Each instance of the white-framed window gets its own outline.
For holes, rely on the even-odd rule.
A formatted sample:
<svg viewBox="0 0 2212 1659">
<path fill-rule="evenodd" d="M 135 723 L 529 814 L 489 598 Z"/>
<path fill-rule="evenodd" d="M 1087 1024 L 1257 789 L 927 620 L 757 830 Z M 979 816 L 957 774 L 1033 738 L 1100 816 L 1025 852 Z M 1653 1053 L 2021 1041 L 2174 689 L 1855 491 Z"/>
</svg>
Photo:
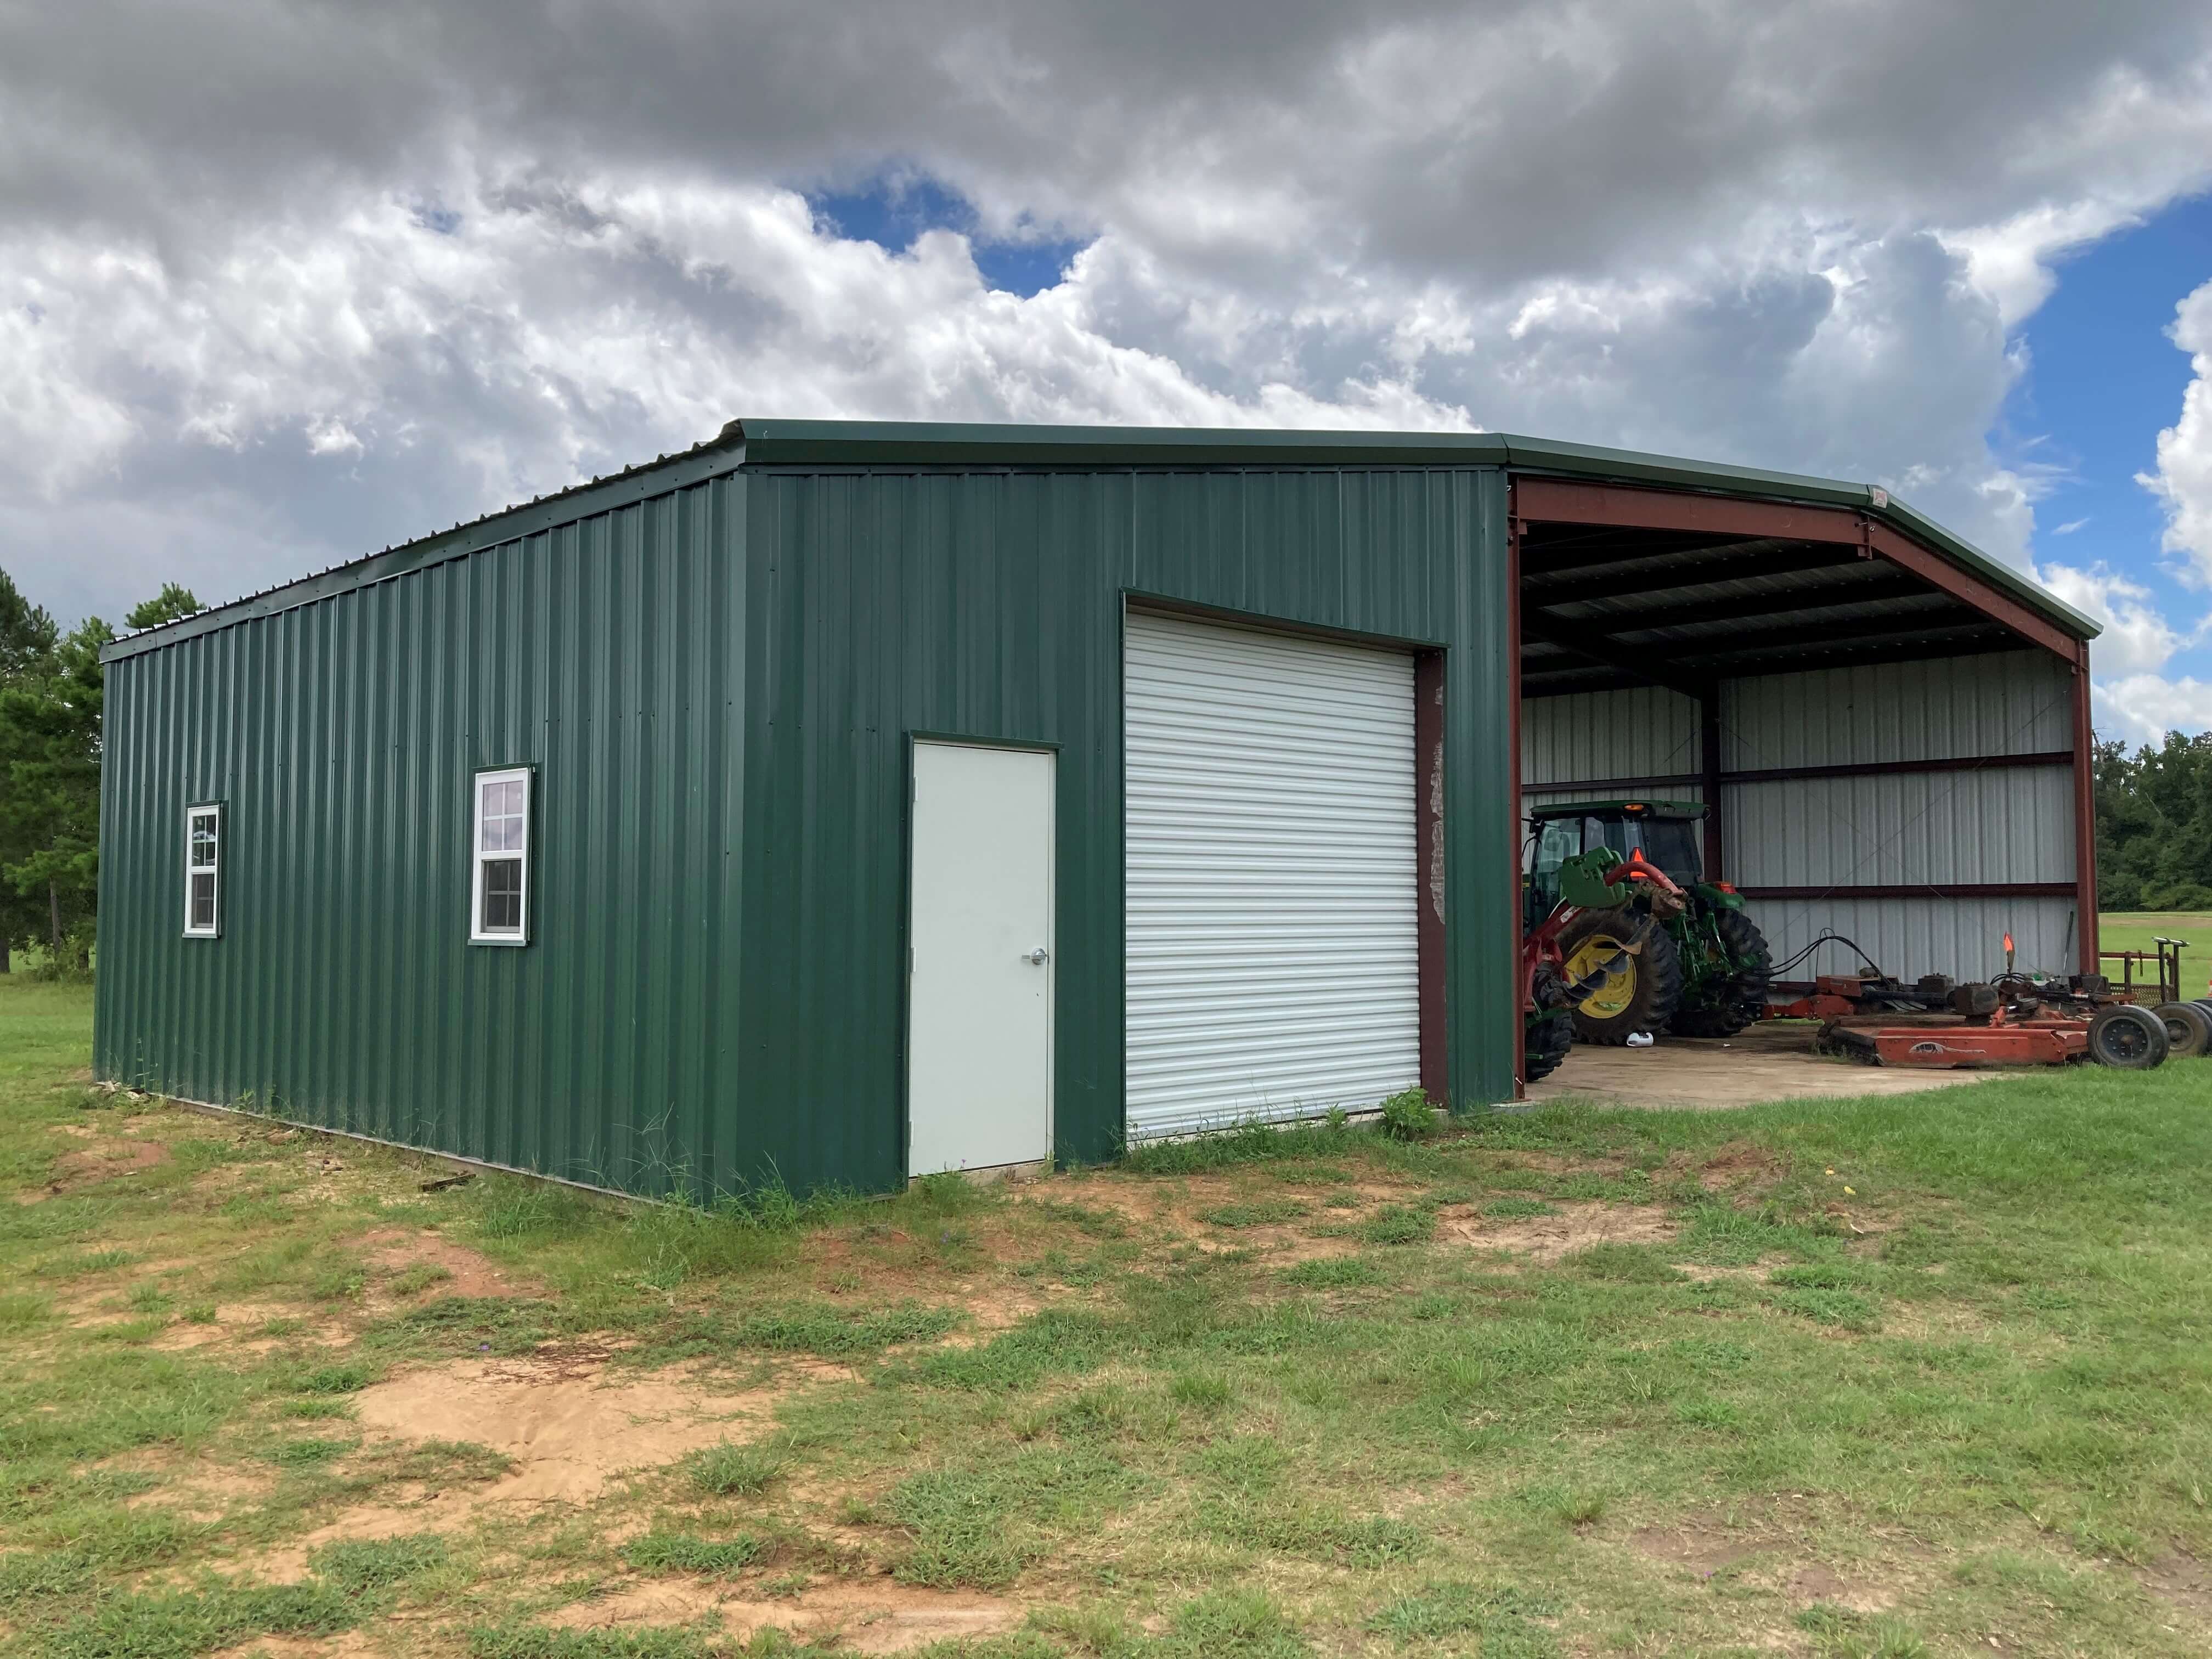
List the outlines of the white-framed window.
<svg viewBox="0 0 2212 1659">
<path fill-rule="evenodd" d="M 528 767 L 477 772 L 473 781 L 471 941 L 477 944 L 520 945 L 527 943 L 532 775 Z"/>
<path fill-rule="evenodd" d="M 188 938 L 215 938 L 220 935 L 221 872 L 222 846 L 222 809 L 220 804 L 208 803 L 188 806 L 185 812 L 185 911 L 183 933 Z"/>
</svg>

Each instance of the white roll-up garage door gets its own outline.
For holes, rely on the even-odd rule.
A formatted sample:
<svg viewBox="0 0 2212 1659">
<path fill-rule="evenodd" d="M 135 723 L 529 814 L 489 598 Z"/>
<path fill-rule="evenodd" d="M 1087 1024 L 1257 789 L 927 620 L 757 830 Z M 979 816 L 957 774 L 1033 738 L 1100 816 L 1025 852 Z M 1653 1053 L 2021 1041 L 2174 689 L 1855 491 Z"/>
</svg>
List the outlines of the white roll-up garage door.
<svg viewBox="0 0 2212 1659">
<path fill-rule="evenodd" d="M 1413 659 L 1397 653 L 1133 612 L 1127 617 L 1125 653 L 1127 1112 L 1133 1140 L 1250 1119 L 1277 1119 L 1370 1106 L 1419 1081 L 1419 992 Z"/>
</svg>

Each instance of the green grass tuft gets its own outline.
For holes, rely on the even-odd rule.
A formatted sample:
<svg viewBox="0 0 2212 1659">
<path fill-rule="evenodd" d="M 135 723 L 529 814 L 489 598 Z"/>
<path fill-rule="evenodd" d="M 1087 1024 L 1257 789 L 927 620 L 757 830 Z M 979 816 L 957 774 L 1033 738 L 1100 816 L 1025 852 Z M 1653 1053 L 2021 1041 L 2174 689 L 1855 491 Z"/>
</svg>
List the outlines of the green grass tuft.
<svg viewBox="0 0 2212 1659">
<path fill-rule="evenodd" d="M 1306 1289 L 1343 1289 L 1376 1285 L 1385 1282 L 1388 1275 L 1382 1265 L 1361 1255 L 1315 1258 L 1285 1269 L 1281 1275 L 1285 1283 Z"/>
<path fill-rule="evenodd" d="M 449 1558 L 446 1540 L 435 1534 L 417 1534 L 380 1539 L 342 1540 L 319 1547 L 308 1558 L 311 1569 L 326 1582 L 353 1594 L 382 1589 L 444 1566 Z"/>
<path fill-rule="evenodd" d="M 1386 1206 L 1355 1228 L 1356 1236 L 1366 1243 L 1393 1246 L 1424 1243 L 1433 1238 L 1436 1223 L 1433 1211 L 1419 1207 L 1395 1205 Z"/>
<path fill-rule="evenodd" d="M 689 1533 L 654 1529 L 623 1545 L 622 1556 L 632 1568 L 647 1572 L 685 1573 L 706 1577 L 727 1577 L 763 1559 L 768 1548 L 761 1540 L 747 1533 L 726 1540 L 709 1540 Z"/>
<path fill-rule="evenodd" d="M 784 1473 L 787 1462 L 787 1451 L 777 1445 L 744 1445 L 724 1442 L 693 1453 L 684 1462 L 693 1484 L 706 1493 L 717 1496 L 756 1495 L 764 1491 Z"/>
</svg>

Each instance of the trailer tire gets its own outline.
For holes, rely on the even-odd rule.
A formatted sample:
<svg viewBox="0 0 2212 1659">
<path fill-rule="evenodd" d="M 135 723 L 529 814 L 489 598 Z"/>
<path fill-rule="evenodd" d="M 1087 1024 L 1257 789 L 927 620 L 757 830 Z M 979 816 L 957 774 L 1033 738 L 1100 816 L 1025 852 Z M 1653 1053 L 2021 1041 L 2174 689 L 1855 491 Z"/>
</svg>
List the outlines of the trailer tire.
<svg viewBox="0 0 2212 1659">
<path fill-rule="evenodd" d="M 1657 1035 L 1666 1031 L 1680 1003 L 1684 984 L 1676 946 L 1662 927 L 1650 926 L 1639 951 L 1627 954 L 1620 969 L 1571 1009 L 1576 1037 L 1584 1042 L 1618 1046 L 1639 1031 Z M 1577 919 L 1561 934 L 1559 946 L 1568 963 L 1589 946 L 1617 946 L 1626 930 L 1613 912 L 1592 912 Z"/>
<path fill-rule="evenodd" d="M 1715 916 L 1716 929 L 1737 972 L 1715 1001 L 1677 1012 L 1670 1028 L 1677 1036 L 1722 1038 L 1735 1036 L 1759 1018 L 1766 1005 L 1771 975 L 1771 956 L 1762 932 L 1741 910 L 1720 910 Z"/>
<path fill-rule="evenodd" d="M 2212 1046 L 2212 1015 L 2193 1002 L 2175 1002 L 2160 1006 L 2152 1011 L 2166 1027 L 2171 1058 L 2191 1058 L 2204 1055 Z"/>
<path fill-rule="evenodd" d="M 2087 1042 L 2089 1056 L 2100 1064 L 2121 1069 L 2148 1070 L 2162 1063 L 2167 1056 L 2169 1045 L 2165 1024 L 2151 1011 L 2134 1005 L 2120 1004 L 2104 1008 L 2090 1021 Z"/>
</svg>

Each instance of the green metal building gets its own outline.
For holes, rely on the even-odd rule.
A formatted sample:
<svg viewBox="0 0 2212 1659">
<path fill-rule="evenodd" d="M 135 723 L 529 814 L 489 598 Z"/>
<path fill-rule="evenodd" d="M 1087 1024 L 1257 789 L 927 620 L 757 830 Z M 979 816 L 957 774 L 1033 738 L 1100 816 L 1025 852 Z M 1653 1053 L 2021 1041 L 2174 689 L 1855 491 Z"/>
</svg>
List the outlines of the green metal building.
<svg viewBox="0 0 2212 1659">
<path fill-rule="evenodd" d="M 1513 1098 L 1520 1056 L 1516 834 L 1523 738 L 1540 702 L 1605 727 L 1607 698 L 1719 699 L 1764 678 L 2025 656 L 2063 679 L 2072 840 L 2063 890 L 2094 967 L 2086 796 L 2087 621 L 1869 487 L 1483 435 L 1224 432 L 743 421 L 697 448 L 114 643 L 107 653 L 96 1072 L 152 1091 L 622 1190 L 732 1189 L 767 1180 L 883 1191 L 927 1169 L 1105 1158 L 1132 1137 L 1364 1105 L 1416 1084 L 1462 1107 Z M 1681 772 L 1723 798 L 1725 759 L 1711 742 Z"/>
</svg>

